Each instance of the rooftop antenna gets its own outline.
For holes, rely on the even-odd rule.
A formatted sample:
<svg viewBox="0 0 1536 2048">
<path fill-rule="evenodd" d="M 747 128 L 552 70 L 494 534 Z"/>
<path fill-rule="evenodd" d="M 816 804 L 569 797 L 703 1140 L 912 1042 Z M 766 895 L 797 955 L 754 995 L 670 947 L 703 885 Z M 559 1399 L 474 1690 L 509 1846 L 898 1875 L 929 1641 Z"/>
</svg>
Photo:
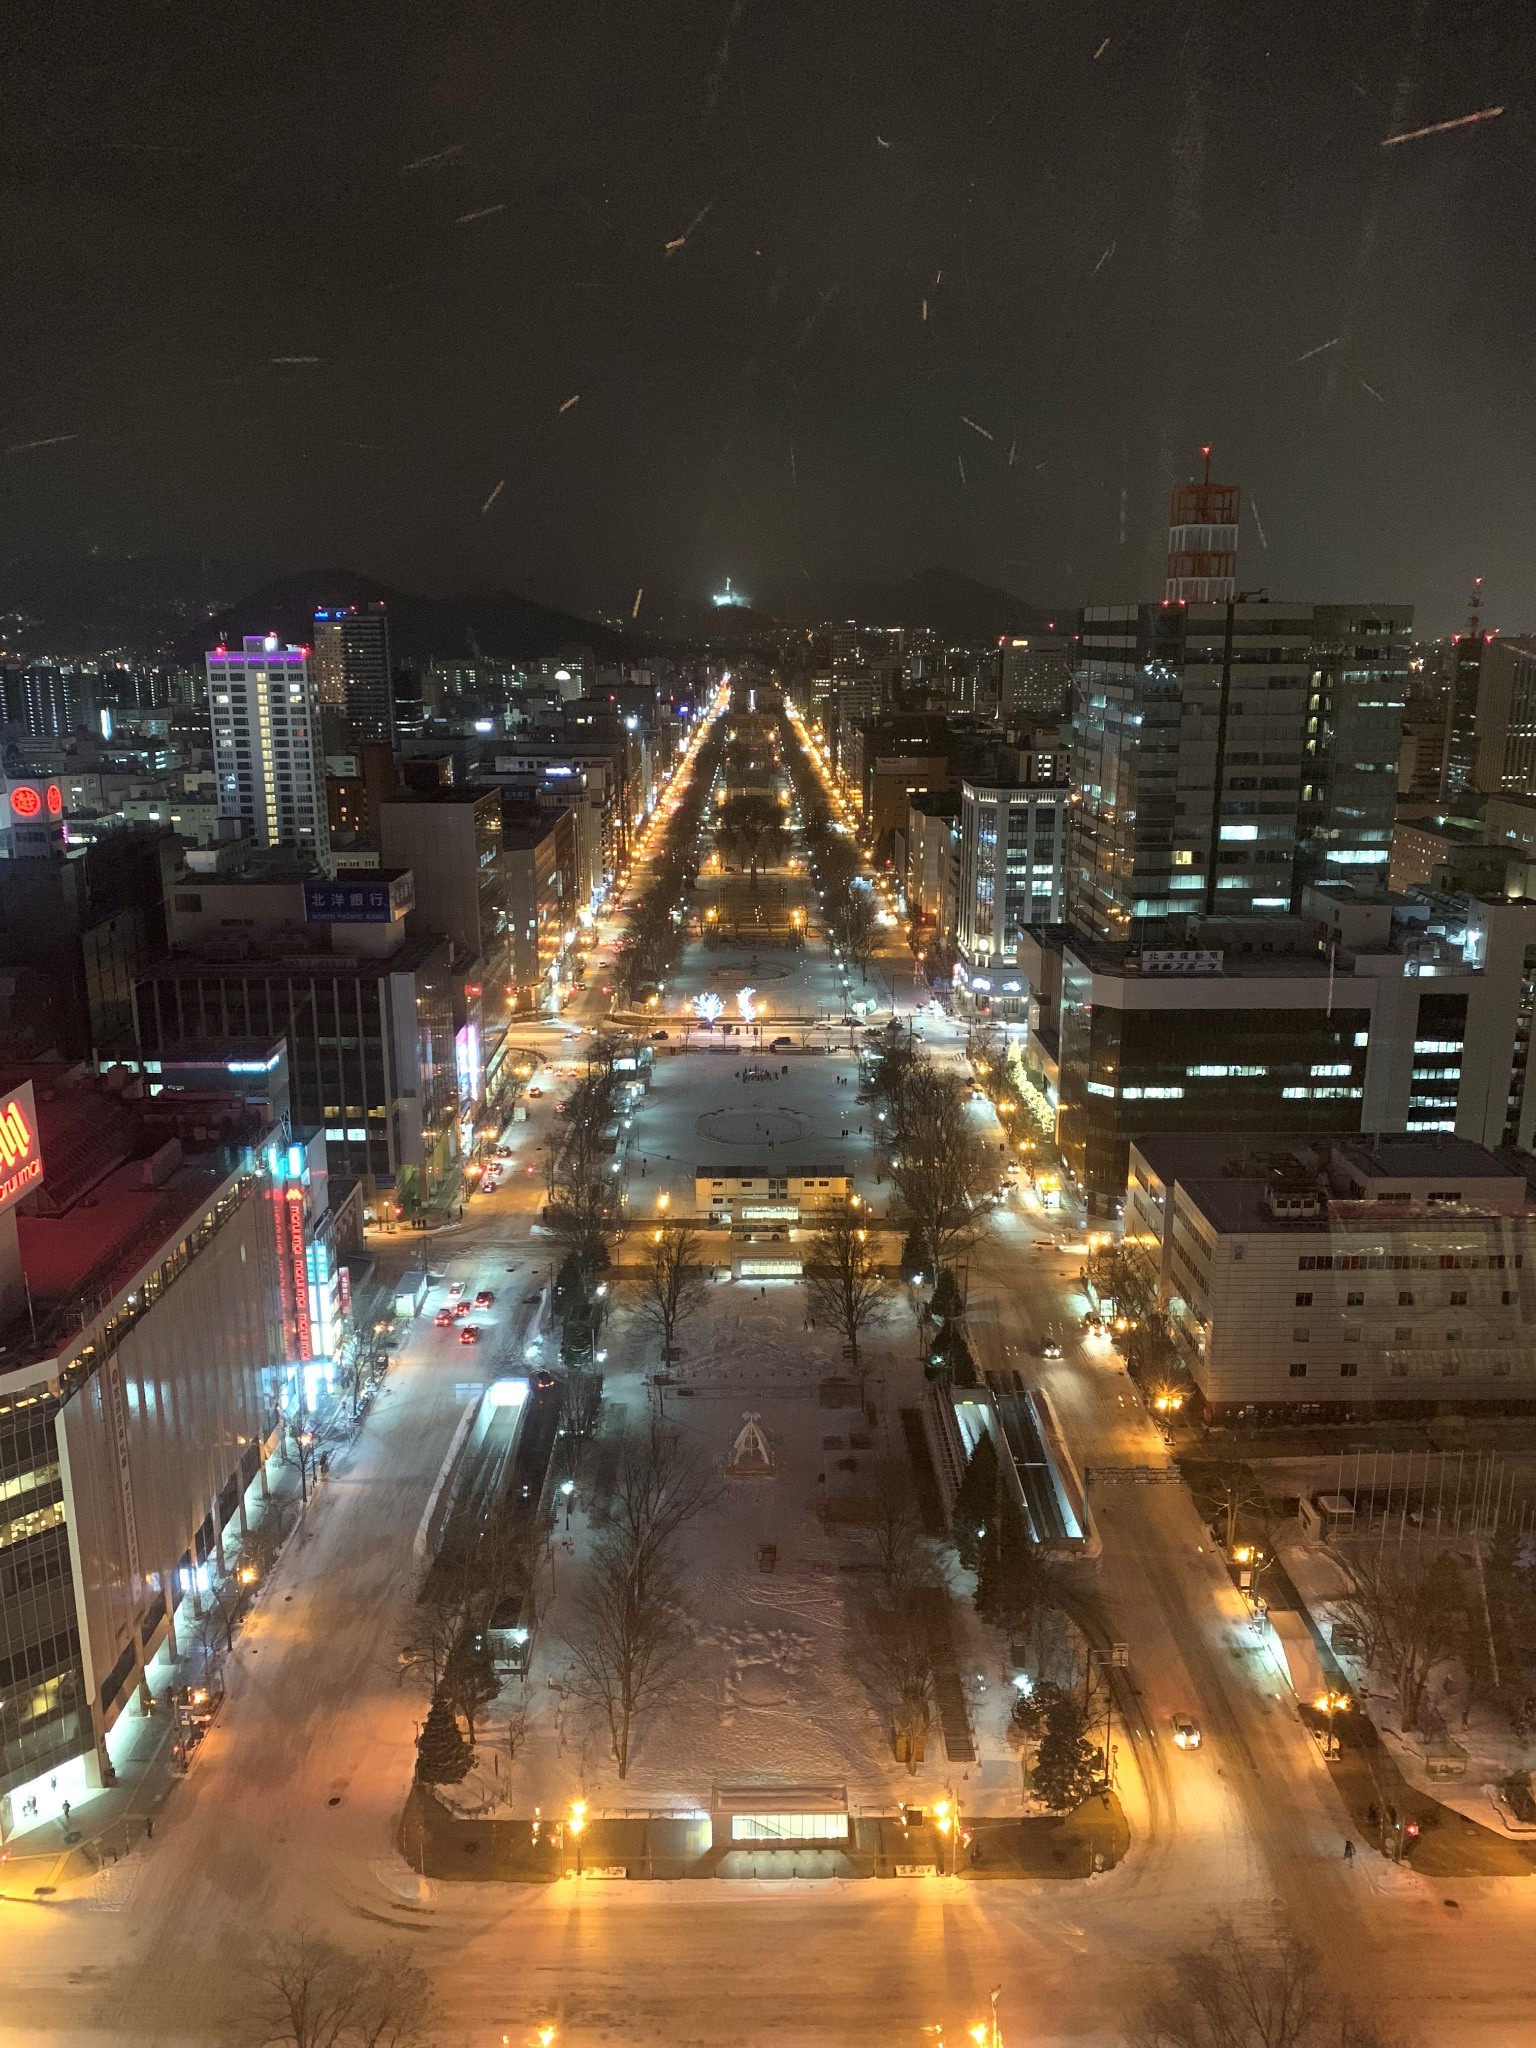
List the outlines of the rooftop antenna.
<svg viewBox="0 0 1536 2048">
<path fill-rule="evenodd" d="M 1203 483 L 1210 484 L 1210 466 L 1212 449 L 1210 444 L 1201 445 L 1200 453 L 1203 460 Z"/>
<path fill-rule="evenodd" d="M 1481 609 L 1484 578 L 1480 575 L 1474 577 L 1469 604 L 1469 612 L 1466 625 L 1466 631 L 1469 638 L 1477 638 L 1481 632 Z"/>
</svg>

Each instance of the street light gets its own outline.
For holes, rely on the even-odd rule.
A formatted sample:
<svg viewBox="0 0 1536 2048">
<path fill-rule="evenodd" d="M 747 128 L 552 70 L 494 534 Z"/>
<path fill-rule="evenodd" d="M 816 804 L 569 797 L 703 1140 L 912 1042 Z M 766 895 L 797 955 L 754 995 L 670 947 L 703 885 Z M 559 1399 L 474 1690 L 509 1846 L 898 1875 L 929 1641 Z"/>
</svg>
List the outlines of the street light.
<svg viewBox="0 0 1536 2048">
<path fill-rule="evenodd" d="M 935 1802 L 934 1811 L 935 1823 L 941 1836 L 948 1838 L 951 1846 L 951 1875 L 956 1875 L 960 1826 L 959 1800 L 947 1797 Z"/>
<path fill-rule="evenodd" d="M 1327 1714 L 1327 1744 L 1324 1757 L 1339 1754 L 1335 1726 L 1336 1713 L 1350 1710 L 1352 1696 L 1347 1692 L 1340 1692 L 1330 1687 L 1315 1703 L 1317 1710 Z"/>
<path fill-rule="evenodd" d="M 582 1874 L 582 1849 L 581 1838 L 586 1824 L 587 1812 L 587 1802 L 578 1798 L 570 1804 L 569 1825 L 576 1842 L 576 1875 L 579 1879 Z"/>
<path fill-rule="evenodd" d="M 575 1488 L 574 1479 L 568 1478 L 561 1483 L 560 1490 L 565 1506 L 565 1527 L 568 1532 L 570 1525 L 571 1503 Z"/>
</svg>

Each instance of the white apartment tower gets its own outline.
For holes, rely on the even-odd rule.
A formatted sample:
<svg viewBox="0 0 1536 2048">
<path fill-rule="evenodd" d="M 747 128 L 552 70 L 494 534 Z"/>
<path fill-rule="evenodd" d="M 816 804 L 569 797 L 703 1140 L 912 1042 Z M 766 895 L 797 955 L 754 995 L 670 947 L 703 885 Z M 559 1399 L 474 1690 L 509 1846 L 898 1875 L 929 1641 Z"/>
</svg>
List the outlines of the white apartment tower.
<svg viewBox="0 0 1536 2048">
<path fill-rule="evenodd" d="M 280 643 L 276 636 L 246 636 L 239 652 L 221 645 L 207 654 L 208 696 L 220 819 L 239 821 L 258 849 L 285 847 L 310 856 L 319 872 L 329 874 L 331 867 L 317 681 L 311 675 L 308 649 Z"/>
</svg>

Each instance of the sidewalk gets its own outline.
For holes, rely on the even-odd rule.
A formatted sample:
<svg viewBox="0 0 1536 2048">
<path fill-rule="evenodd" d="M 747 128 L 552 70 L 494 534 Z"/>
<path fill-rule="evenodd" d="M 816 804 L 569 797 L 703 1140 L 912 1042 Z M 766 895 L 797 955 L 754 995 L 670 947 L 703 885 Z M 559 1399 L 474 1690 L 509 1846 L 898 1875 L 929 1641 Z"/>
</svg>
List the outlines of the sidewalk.
<svg viewBox="0 0 1536 2048">
<path fill-rule="evenodd" d="M 203 1684 L 208 1676 L 196 1641 L 199 1619 L 189 1592 L 178 1601 L 175 1614 L 180 1655 L 173 1659 L 163 1644 L 146 1673 L 155 1706 L 146 1714 L 137 1695 L 108 1733 L 107 1746 L 116 1780 L 74 1805 L 66 1821 L 55 1817 L 11 1836 L 0 1851 L 0 1899 L 42 1902 L 94 1879 L 153 1836 L 155 1823 L 180 1777 L 197 1768 L 196 1749 L 182 1768 L 170 1756 L 174 1724 L 168 1701 L 173 1688 Z M 270 1499 L 263 1496 L 259 1473 L 245 1496 L 247 1520 L 253 1530 L 268 1516 L 288 1510 L 292 1518 L 284 1549 L 297 1530 L 305 1512 L 299 1469 L 291 1457 L 278 1450 L 266 1462 Z M 310 1500 L 325 1482 L 318 1477 L 319 1456 L 349 1442 L 354 1432 L 345 1395 L 328 1395 L 316 1423 L 316 1468 L 308 1488 Z M 245 1621 L 266 1595 L 265 1584 L 252 1591 L 233 1626 L 237 1650 Z M 226 1533 L 226 1550 L 240 1542 L 237 1516 Z"/>
</svg>

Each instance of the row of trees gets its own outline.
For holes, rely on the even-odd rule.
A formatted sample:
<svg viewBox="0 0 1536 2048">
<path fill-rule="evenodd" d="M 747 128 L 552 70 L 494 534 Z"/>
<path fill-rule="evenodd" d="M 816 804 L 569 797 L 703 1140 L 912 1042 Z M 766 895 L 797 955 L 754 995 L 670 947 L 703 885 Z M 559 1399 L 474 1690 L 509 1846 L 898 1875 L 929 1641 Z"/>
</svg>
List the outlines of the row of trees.
<svg viewBox="0 0 1536 2048">
<path fill-rule="evenodd" d="M 958 1556 L 976 1574 L 975 1607 L 982 1618 L 1003 1631 L 1032 1684 L 1013 1709 L 1013 1736 L 1020 1745 L 1036 1744 L 1030 1780 L 1034 1793 L 1054 1811 L 1073 1809 L 1103 1781 L 1105 1756 L 1088 1738 L 1092 1706 L 1087 1686 L 1080 1692 L 1074 1678 L 1080 1662 L 1065 1614 L 1067 1584 L 1060 1565 L 1045 1556 L 1032 1540 L 1021 1510 L 1006 1486 L 994 1439 L 983 1432 L 970 1455 L 956 1499 L 953 1534 Z"/>
<path fill-rule="evenodd" d="M 607 1266 L 618 1213 L 617 1177 L 611 1170 L 613 1152 L 605 1133 L 615 1113 L 617 1084 L 609 1048 L 599 1045 L 587 1073 L 567 1097 L 564 1118 L 557 1122 L 549 1140 L 549 1223 L 557 1239 L 588 1280 Z"/>
<path fill-rule="evenodd" d="M 969 1090 L 961 1076 L 937 1066 L 909 1033 L 894 1022 L 879 1041 L 865 1094 L 884 1130 L 891 1173 L 911 1238 L 922 1259 L 923 1269 L 936 1275 L 973 1247 L 988 1226 L 988 1196 L 997 1181 L 997 1165 L 988 1143 L 969 1112 Z"/>
<path fill-rule="evenodd" d="M 751 792 L 738 792 L 725 798 L 716 813 L 715 838 L 722 865 L 733 863 L 740 869 L 747 870 L 755 883 L 760 866 L 776 865 L 782 858 L 788 838 L 782 807 L 765 795 Z"/>
<path fill-rule="evenodd" d="M 672 816 L 650 858 L 650 880 L 631 900 L 615 971 L 615 988 L 621 1002 L 633 1005 L 664 980 L 680 956 L 686 922 L 686 904 L 697 870 L 696 855 L 704 808 L 720 763 L 723 741 L 717 734 L 703 742 Z"/>
<path fill-rule="evenodd" d="M 855 842 L 835 824 L 809 761 L 795 745 L 785 749 L 796 794 L 809 869 L 820 898 L 823 921 L 831 944 L 860 969 L 861 979 L 867 979 L 867 969 L 878 939 L 877 916 L 868 886 L 857 886 L 861 863 Z"/>
<path fill-rule="evenodd" d="M 673 1694 L 690 1634 L 679 1585 L 678 1543 L 684 1529 L 718 1499 L 722 1483 L 678 1430 L 656 1417 L 618 1438 L 610 1488 L 594 1509 L 595 1535 L 570 1634 L 572 1696 L 601 1719 L 620 1779 L 627 1776 L 638 1722 Z"/>
<path fill-rule="evenodd" d="M 428 1784 L 457 1784 L 468 1772 L 485 1712 L 499 1695 L 500 1683 L 489 1647 L 488 1633 L 499 1610 L 522 1603 L 531 1585 L 541 1533 L 532 1520 L 503 1501 L 482 1526 L 450 1527 L 448 1542 L 424 1574 L 410 1615 L 401 1657 L 402 1667 L 416 1671 L 429 1695 L 429 1711 L 418 1740 L 418 1775 Z"/>
</svg>

